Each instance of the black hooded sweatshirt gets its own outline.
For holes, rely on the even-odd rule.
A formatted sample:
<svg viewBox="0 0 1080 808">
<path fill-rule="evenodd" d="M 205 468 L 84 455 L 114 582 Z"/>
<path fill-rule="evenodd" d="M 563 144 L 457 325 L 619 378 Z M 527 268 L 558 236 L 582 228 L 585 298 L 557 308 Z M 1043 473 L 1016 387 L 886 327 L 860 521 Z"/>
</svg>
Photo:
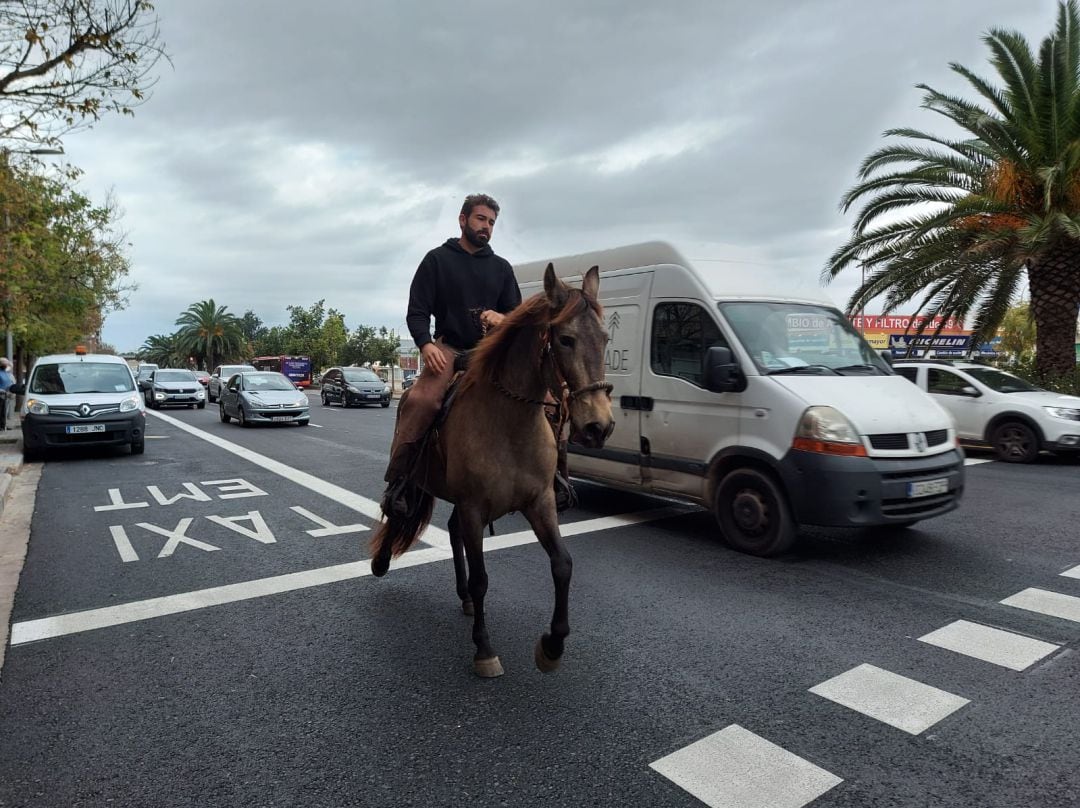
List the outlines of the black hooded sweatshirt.
<svg viewBox="0 0 1080 808">
<path fill-rule="evenodd" d="M 406 320 L 408 328 L 418 349 L 433 340 L 430 330 L 430 317 L 435 316 L 434 339 L 442 337 L 448 344 L 462 350 L 473 348 L 482 336 L 479 313 L 487 308 L 505 314 L 521 303 L 521 296 L 510 262 L 496 255 L 487 244 L 472 254 L 462 248 L 458 239 L 450 238 L 442 245 L 428 252 L 420 264 L 412 281 Z"/>
</svg>

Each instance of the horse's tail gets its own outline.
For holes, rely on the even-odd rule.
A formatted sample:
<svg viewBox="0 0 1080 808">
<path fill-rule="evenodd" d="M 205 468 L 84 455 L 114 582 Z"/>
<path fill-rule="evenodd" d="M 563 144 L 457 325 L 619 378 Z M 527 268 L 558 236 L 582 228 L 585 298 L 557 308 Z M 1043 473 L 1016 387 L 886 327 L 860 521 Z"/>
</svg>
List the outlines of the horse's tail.
<svg viewBox="0 0 1080 808">
<path fill-rule="evenodd" d="M 403 517 L 391 516 L 379 523 L 370 542 L 373 573 L 377 576 L 385 574 L 391 558 L 395 558 L 406 552 L 421 536 L 431 520 L 435 498 L 431 494 L 416 488 L 414 492 L 415 502 L 409 515 Z"/>
</svg>

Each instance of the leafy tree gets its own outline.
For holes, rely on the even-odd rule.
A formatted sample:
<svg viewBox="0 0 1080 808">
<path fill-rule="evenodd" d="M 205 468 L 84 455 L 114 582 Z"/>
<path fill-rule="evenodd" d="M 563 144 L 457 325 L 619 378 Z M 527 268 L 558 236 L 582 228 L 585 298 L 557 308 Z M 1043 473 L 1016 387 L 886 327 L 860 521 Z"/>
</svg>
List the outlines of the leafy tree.
<svg viewBox="0 0 1080 808">
<path fill-rule="evenodd" d="M 397 364 L 400 339 L 395 331 L 382 327 L 378 329 L 372 326 L 361 325 L 354 330 L 343 350 L 341 360 L 342 364 L 362 364 L 379 362 L 383 364 Z"/>
<path fill-rule="evenodd" d="M 1060 3 L 1056 28 L 1043 42 L 1037 57 L 1020 33 L 993 29 L 984 37 L 1000 87 L 958 64 L 949 65 L 975 89 L 977 102 L 939 92 L 924 84 L 924 106 L 960 127 L 965 135 L 957 140 L 909 128 L 889 129 L 884 135 L 901 139 L 874 152 L 861 163 L 858 183 L 842 198 L 843 211 L 861 203 L 850 240 L 832 255 L 822 275 L 825 283 L 852 266 L 864 267 L 867 275 L 848 302 L 849 313 L 859 311 L 872 299 L 884 295 L 886 312 L 919 297 L 920 313 L 961 317 L 972 323 L 979 339 L 989 338 L 1004 317 L 1026 273 L 1037 332 L 1036 360 L 1040 373 L 1065 374 L 1075 369 L 1074 337 L 1080 301 L 1080 19 L 1076 0 Z"/>
<path fill-rule="evenodd" d="M 176 325 L 180 326 L 179 335 L 180 343 L 184 350 L 199 359 L 204 360 L 206 369 L 213 369 L 220 358 L 238 354 L 243 346 L 243 336 L 238 319 L 227 311 L 227 306 L 218 306 L 213 299 L 208 299 L 190 305 L 176 320 Z"/>
<path fill-rule="evenodd" d="M 164 53 L 153 5 L 145 0 L 3 0 L 0 4 L 0 140 L 19 140 L 55 144 L 63 135 L 91 125 L 108 111 L 131 115 L 134 108 L 144 102 L 156 80 L 151 73 Z"/>
<path fill-rule="evenodd" d="M 1004 316 L 1000 330 L 1002 338 L 1000 345 L 1000 350 L 1008 355 L 1011 360 L 1018 362 L 1030 362 L 1034 354 L 1036 331 L 1035 326 L 1028 303 L 1020 303 L 1010 307 Z"/>
<path fill-rule="evenodd" d="M 245 340 L 249 343 L 253 344 L 262 336 L 267 332 L 267 328 L 263 325 L 263 322 L 252 310 L 248 309 L 239 319 L 239 324 L 240 330 Z"/>
</svg>

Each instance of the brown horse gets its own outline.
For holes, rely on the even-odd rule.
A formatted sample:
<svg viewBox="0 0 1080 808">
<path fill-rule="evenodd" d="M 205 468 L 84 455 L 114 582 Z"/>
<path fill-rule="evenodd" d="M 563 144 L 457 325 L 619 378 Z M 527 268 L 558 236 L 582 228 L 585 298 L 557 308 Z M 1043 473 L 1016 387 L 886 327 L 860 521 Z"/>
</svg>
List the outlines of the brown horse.
<svg viewBox="0 0 1080 808">
<path fill-rule="evenodd" d="M 557 668 L 569 630 L 567 597 L 573 563 L 561 540 L 552 483 L 556 471 L 557 445 L 545 413 L 545 399 L 556 404 L 561 423 L 570 420 L 570 441 L 594 448 L 602 447 L 614 427 L 610 399 L 611 385 L 604 382 L 604 354 L 607 336 L 597 295 L 600 274 L 595 266 L 585 274 L 581 290 L 564 285 L 549 263 L 544 278 L 544 292 L 525 301 L 476 346 L 446 419 L 437 431 L 414 475 L 419 495 L 408 517 L 390 517 L 379 525 L 371 541 L 373 575 L 380 576 L 386 573 L 391 558 L 404 553 L 428 526 L 435 497 L 455 504 L 448 524 L 458 591 L 464 613 L 473 615 L 474 672 L 489 678 L 504 673 L 491 647 L 485 623 L 484 604 L 487 582 L 482 545 L 484 525 L 515 510 L 525 516 L 549 557 L 555 589 L 555 605 L 549 633 L 544 633 L 535 648 L 534 659 L 541 672 Z"/>
</svg>

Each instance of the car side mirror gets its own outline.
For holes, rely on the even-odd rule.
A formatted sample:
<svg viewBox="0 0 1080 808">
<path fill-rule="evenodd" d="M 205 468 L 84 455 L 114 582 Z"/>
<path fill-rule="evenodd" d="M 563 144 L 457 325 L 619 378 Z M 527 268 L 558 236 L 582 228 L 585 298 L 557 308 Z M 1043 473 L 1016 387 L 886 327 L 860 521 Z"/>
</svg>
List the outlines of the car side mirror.
<svg viewBox="0 0 1080 808">
<path fill-rule="evenodd" d="M 140 380 L 138 383 L 138 389 L 144 391 L 149 390 L 151 386 L 149 381 L 145 380 Z"/>
<path fill-rule="evenodd" d="M 730 348 L 717 346 L 708 348 L 705 358 L 704 366 L 703 383 L 706 389 L 715 392 L 734 392 L 744 390 L 746 385 L 745 378 L 738 363 L 734 358 Z"/>
<path fill-rule="evenodd" d="M 971 397 L 979 397 L 982 395 L 975 387 L 971 386 L 966 386 L 961 389 L 961 393 L 966 396 Z"/>
<path fill-rule="evenodd" d="M 880 354 L 881 358 L 891 367 L 894 359 L 892 349 L 881 350 Z"/>
<path fill-rule="evenodd" d="M 16 383 L 8 388 L 8 392 L 14 395 L 24 395 L 26 387 L 25 383 Z"/>
</svg>

